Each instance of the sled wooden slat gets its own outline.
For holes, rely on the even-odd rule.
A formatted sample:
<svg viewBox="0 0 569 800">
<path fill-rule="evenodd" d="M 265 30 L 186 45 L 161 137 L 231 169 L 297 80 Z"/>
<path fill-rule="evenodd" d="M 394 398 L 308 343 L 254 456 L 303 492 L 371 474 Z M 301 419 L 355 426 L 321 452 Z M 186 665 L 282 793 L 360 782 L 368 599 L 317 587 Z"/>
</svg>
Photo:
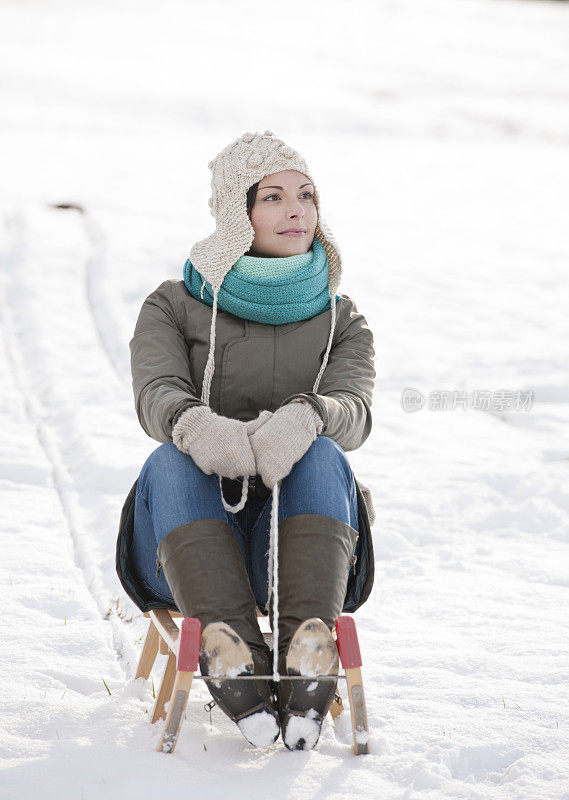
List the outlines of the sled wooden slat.
<svg viewBox="0 0 569 800">
<path fill-rule="evenodd" d="M 156 609 L 149 612 L 151 619 L 159 633 L 161 639 L 173 653 L 177 653 L 177 644 L 179 636 L 179 629 L 172 617 L 167 609 Z"/>
<path fill-rule="evenodd" d="M 157 656 L 159 645 L 159 634 L 152 620 L 150 622 L 135 676 L 135 680 L 141 677 L 148 679 Z"/>
<path fill-rule="evenodd" d="M 353 750 L 356 755 L 367 754 L 369 750 L 368 742 L 369 738 L 369 731 L 361 671 L 362 662 L 358 639 L 354 621 L 352 617 L 342 615 L 337 618 L 335 624 L 337 636 L 337 643 L 341 661 L 345 671 L 350 709 L 353 737 Z"/>
<path fill-rule="evenodd" d="M 170 617 L 170 622 L 176 629 L 178 635 L 173 643 L 176 650 L 176 656 L 170 654 L 162 683 L 164 690 L 164 696 L 169 695 L 169 707 L 166 716 L 165 725 L 157 747 L 158 752 L 172 753 L 176 745 L 188 700 L 194 673 L 197 670 L 201 637 L 201 625 L 198 619 L 192 618 L 183 618 L 180 630 Z M 169 629 L 169 625 L 165 625 L 165 629 Z M 173 687 L 171 684 L 173 677 Z"/>
<path fill-rule="evenodd" d="M 167 660 L 159 690 L 156 700 L 152 717 L 151 722 L 154 723 L 159 719 L 166 719 L 165 705 L 170 699 L 176 674 L 176 658 L 174 654 L 170 653 Z"/>
<path fill-rule="evenodd" d="M 166 719 L 165 726 L 156 750 L 167 753 L 172 753 L 175 749 L 188 700 L 193 677 L 193 673 L 189 672 L 177 671 L 168 712 Z"/>
<path fill-rule="evenodd" d="M 360 668 L 345 669 L 350 708 L 353 736 L 353 750 L 356 755 L 367 754 L 369 750 L 368 742 L 369 738 L 367 715 L 361 672 Z"/>
<path fill-rule="evenodd" d="M 199 650 L 201 638 L 201 625 L 198 619 L 184 618 L 181 614 L 164 609 L 154 609 L 144 614 L 150 620 L 137 669 L 135 679 L 141 677 L 148 679 L 158 653 L 167 654 L 167 660 L 152 715 L 152 723 L 165 718 L 165 724 L 156 750 L 169 753 L 174 751 L 187 704 L 194 673 L 198 669 Z M 182 617 L 181 629 L 173 620 Z M 169 702 L 168 713 L 165 707 Z"/>
</svg>

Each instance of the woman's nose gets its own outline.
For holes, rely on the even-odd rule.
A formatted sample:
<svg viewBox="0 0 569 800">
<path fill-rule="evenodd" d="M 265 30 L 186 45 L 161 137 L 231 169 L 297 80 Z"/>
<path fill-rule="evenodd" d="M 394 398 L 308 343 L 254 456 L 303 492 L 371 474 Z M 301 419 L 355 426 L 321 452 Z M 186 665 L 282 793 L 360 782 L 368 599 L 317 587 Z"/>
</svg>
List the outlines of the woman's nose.
<svg viewBox="0 0 569 800">
<path fill-rule="evenodd" d="M 304 210 L 301 204 L 297 202 L 293 204 L 291 208 L 289 210 L 288 215 L 289 217 L 294 216 L 299 216 L 303 217 L 304 215 Z"/>
</svg>

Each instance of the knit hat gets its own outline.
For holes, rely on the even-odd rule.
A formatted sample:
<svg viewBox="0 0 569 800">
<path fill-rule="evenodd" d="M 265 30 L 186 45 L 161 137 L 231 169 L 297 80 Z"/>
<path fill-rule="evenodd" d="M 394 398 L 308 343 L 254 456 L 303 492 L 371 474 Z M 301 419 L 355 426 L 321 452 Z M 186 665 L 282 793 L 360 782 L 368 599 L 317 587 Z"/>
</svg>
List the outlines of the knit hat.
<svg viewBox="0 0 569 800">
<path fill-rule="evenodd" d="M 304 158 L 270 131 L 266 130 L 263 134 L 247 132 L 223 149 L 208 165 L 212 173 L 211 185 L 210 212 L 217 222 L 214 233 L 193 245 L 189 257 L 195 267 L 211 285 L 213 290 L 220 287 L 224 277 L 238 259 L 248 251 L 254 240 L 254 229 L 247 213 L 246 195 L 249 188 L 267 175 L 286 170 L 297 170 L 305 174 L 314 185 L 314 200 L 319 213 L 315 234 L 323 245 L 329 263 L 329 282 L 332 294 L 337 289 L 341 276 L 341 257 L 333 236 L 321 214 L 318 191 Z"/>
<path fill-rule="evenodd" d="M 218 294 L 225 276 L 235 264 L 250 248 L 254 239 L 254 229 L 247 213 L 247 193 L 250 187 L 267 175 L 286 170 L 297 170 L 307 176 L 314 186 L 314 201 L 319 214 L 315 234 L 325 250 L 329 274 L 328 285 L 331 302 L 331 325 L 327 347 L 312 391 L 316 392 L 329 357 L 336 320 L 336 292 L 342 276 L 341 256 L 334 237 L 322 216 L 320 200 L 316 185 L 302 156 L 267 129 L 263 134 L 247 132 L 223 149 L 208 165 L 212 173 L 211 185 L 210 212 L 216 221 L 215 231 L 207 237 L 195 243 L 191 249 L 189 259 L 195 268 L 212 287 L 213 302 L 209 352 L 203 379 L 201 401 L 208 405 L 212 378 L 215 369 L 214 360 L 217 305 Z M 222 495 L 224 507 L 229 511 L 236 512 L 245 506 L 248 482 L 244 479 L 241 502 L 234 506 L 228 505 Z"/>
</svg>

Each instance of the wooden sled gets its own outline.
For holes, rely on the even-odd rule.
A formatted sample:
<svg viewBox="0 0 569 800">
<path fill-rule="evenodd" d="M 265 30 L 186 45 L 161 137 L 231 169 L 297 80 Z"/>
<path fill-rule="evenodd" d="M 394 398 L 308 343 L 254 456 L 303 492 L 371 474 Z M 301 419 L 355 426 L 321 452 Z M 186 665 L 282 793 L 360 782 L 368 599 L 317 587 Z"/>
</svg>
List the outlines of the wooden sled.
<svg viewBox="0 0 569 800">
<path fill-rule="evenodd" d="M 185 618 L 180 614 L 166 609 L 157 609 L 144 613 L 149 619 L 149 625 L 134 679 L 142 678 L 148 679 L 158 654 L 167 655 L 166 664 L 155 703 L 151 723 L 165 718 L 164 728 L 157 747 L 158 751 L 169 753 L 174 751 L 181 727 L 194 677 L 204 679 L 198 674 L 201 637 L 201 625 L 198 619 L 189 617 Z M 362 663 L 355 623 L 351 616 L 341 615 L 335 621 L 336 639 L 340 658 L 345 674 L 338 675 L 338 679 L 346 679 L 353 736 L 353 750 L 356 755 L 368 753 L 368 723 L 361 672 Z M 330 711 L 334 720 L 344 711 L 341 696 L 337 692 Z M 272 640 L 272 634 L 264 633 L 266 641 Z M 180 628 L 175 621 L 177 618 L 181 619 Z M 167 713 L 165 707 L 168 702 L 169 706 Z"/>
</svg>

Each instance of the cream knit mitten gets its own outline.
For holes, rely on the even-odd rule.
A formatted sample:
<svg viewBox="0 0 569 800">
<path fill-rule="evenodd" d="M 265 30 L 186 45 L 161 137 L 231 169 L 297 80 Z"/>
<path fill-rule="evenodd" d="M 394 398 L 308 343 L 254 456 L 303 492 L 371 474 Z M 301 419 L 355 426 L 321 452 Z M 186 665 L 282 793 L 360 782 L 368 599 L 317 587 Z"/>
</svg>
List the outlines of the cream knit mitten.
<svg viewBox="0 0 569 800">
<path fill-rule="evenodd" d="M 248 435 L 250 436 L 254 433 L 263 425 L 273 416 L 273 412 L 268 410 L 264 410 L 259 413 L 258 417 L 245 423 Z"/>
<path fill-rule="evenodd" d="M 246 423 L 216 414 L 209 406 L 192 406 L 182 413 L 173 429 L 173 442 L 179 450 L 191 456 L 197 466 L 206 474 L 215 474 L 232 479 L 256 474 L 255 459 L 247 432 Z"/>
<path fill-rule="evenodd" d="M 279 408 L 253 433 L 249 436 L 256 463 L 256 471 L 268 488 L 273 488 L 277 481 L 287 476 L 295 463 L 304 455 L 323 427 L 323 422 L 319 414 L 309 402 L 302 401 L 292 401 Z"/>
</svg>

